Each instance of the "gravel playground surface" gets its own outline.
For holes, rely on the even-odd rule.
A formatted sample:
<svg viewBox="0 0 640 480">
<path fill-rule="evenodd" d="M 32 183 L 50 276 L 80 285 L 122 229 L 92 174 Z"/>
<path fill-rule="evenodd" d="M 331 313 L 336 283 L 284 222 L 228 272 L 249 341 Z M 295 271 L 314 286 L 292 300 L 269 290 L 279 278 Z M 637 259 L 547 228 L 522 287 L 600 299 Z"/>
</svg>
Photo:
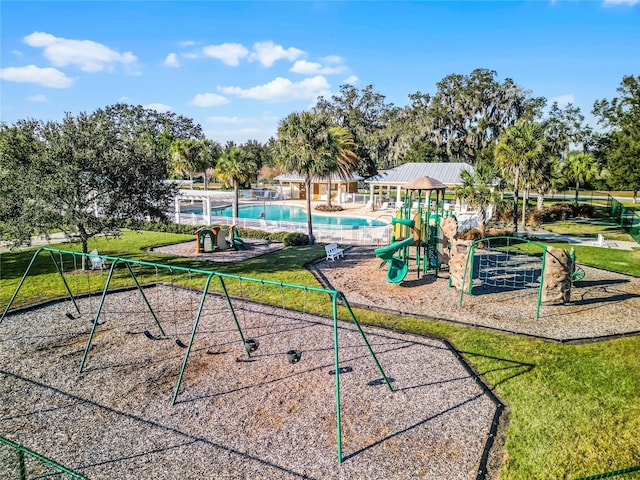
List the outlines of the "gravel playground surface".
<svg viewBox="0 0 640 480">
<path fill-rule="evenodd" d="M 149 296 L 168 337 L 149 341 L 143 330 L 158 331 L 137 290 L 108 293 L 83 372 L 77 373 L 98 303 L 96 296 L 77 299 L 83 315 L 70 320 L 64 313 L 74 310 L 68 300 L 9 315 L 0 326 L 0 434 L 93 479 L 331 479 L 476 479 L 498 405 L 445 342 L 368 327 L 363 328 L 395 391 L 390 393 L 352 322 L 339 322 L 343 464 L 337 462 L 333 333 L 332 320 L 238 300 L 233 301 L 244 335 L 260 340 L 259 347 L 249 362 L 223 297 L 208 295 L 175 407 L 169 405 L 186 351 L 175 344 L 175 338 L 188 342 L 195 314 L 199 293 L 163 286 L 149 288 Z M 0 445 L 0 478 L 18 478 L 15 451 Z M 53 472 L 27 459 L 28 478 Z M 284 354 L 292 348 L 303 351 L 300 362 L 291 365 Z"/>
<path fill-rule="evenodd" d="M 448 287 L 448 271 L 442 271 L 437 279 L 432 272 L 418 278 L 413 263 L 404 281 L 399 284 L 389 284 L 386 280 L 387 264 L 381 265 L 381 260 L 375 256 L 371 247 L 353 247 L 346 251 L 343 259 L 335 261 L 320 261 L 310 267 L 325 287 L 343 291 L 351 304 L 373 308 L 380 308 L 487 328 L 559 341 L 585 340 L 640 332 L 640 278 L 633 277 L 584 266 L 585 278 L 576 283 L 571 293 L 571 302 L 566 305 L 542 305 L 539 319 L 535 319 L 538 294 L 537 288 L 514 290 L 474 286 L 474 296 L 465 295 L 460 307 L 460 292 L 454 288 Z M 481 284 L 474 280 L 474 285 Z"/>
</svg>

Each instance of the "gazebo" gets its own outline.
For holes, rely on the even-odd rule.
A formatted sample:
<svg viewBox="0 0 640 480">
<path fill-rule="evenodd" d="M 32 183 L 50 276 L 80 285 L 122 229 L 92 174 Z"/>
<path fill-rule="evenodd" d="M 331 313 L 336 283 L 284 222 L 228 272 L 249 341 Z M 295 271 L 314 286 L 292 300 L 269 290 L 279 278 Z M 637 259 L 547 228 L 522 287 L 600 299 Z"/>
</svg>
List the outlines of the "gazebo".
<svg viewBox="0 0 640 480">
<path fill-rule="evenodd" d="M 462 162 L 439 162 L 437 163 L 407 163 L 386 171 L 380 173 L 364 181 L 370 185 L 370 199 L 372 206 L 374 203 L 375 192 L 377 187 L 380 197 L 386 196 L 393 197 L 395 190 L 396 204 L 401 203 L 402 198 L 401 189 L 406 187 L 409 182 L 424 177 L 428 177 L 439 182 L 445 186 L 445 189 L 452 190 L 457 186 L 462 184 L 461 173 L 466 170 L 470 172 L 474 170 L 473 166 Z"/>
</svg>

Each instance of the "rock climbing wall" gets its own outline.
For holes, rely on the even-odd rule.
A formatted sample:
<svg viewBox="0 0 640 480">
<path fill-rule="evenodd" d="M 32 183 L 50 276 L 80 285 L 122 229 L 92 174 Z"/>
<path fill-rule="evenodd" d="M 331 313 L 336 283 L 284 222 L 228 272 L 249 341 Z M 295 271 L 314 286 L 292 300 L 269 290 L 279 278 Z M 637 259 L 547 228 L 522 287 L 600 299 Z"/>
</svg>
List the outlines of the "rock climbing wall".
<svg viewBox="0 0 640 480">
<path fill-rule="evenodd" d="M 465 275 L 465 268 L 472 241 L 470 240 L 460 240 L 454 239 L 452 242 L 449 263 L 449 270 L 451 281 L 451 285 L 459 290 L 462 289 L 462 282 Z M 464 282 L 465 289 L 470 284 L 472 269 L 469 265 Z"/>
<path fill-rule="evenodd" d="M 545 259 L 542 289 L 542 302 L 548 304 L 566 303 L 570 301 L 571 287 L 572 285 L 571 278 L 574 266 L 571 256 L 566 250 L 548 246 Z"/>
<path fill-rule="evenodd" d="M 448 264 L 450 259 L 451 245 L 456 235 L 458 223 L 454 217 L 446 217 L 440 220 L 440 229 L 443 237 L 439 239 L 438 252 L 438 260 L 440 265 Z"/>
</svg>

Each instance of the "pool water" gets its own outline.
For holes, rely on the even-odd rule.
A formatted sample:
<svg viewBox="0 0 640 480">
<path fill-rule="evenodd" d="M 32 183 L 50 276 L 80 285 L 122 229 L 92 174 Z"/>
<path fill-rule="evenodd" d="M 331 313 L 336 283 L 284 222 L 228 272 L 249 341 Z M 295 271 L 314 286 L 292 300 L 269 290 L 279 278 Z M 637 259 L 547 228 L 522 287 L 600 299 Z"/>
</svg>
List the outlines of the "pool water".
<svg viewBox="0 0 640 480">
<path fill-rule="evenodd" d="M 239 218 L 256 219 L 264 218 L 268 221 L 279 221 L 307 223 L 307 217 L 306 211 L 300 207 L 289 205 L 248 205 L 239 207 Z M 364 218 L 350 217 L 329 214 L 325 215 L 312 214 L 312 220 L 314 224 L 358 227 L 371 226 L 384 226 L 388 223 L 378 220 L 372 220 Z M 211 215 L 218 216 L 232 217 L 232 207 L 211 209 Z"/>
</svg>

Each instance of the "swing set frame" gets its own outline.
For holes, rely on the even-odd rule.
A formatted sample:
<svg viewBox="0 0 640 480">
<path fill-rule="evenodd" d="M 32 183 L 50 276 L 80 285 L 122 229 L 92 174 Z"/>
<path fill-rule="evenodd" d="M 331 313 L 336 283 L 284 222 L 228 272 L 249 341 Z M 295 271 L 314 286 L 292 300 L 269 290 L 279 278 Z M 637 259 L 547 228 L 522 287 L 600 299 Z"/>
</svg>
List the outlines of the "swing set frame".
<svg viewBox="0 0 640 480">
<path fill-rule="evenodd" d="M 213 280 L 218 279 L 245 352 L 250 359 L 251 354 L 234 308 L 224 280 L 234 280 L 260 283 L 264 285 L 280 286 L 284 292 L 285 287 L 305 291 L 305 295 L 309 292 L 325 293 L 331 297 L 332 307 L 335 380 L 336 426 L 338 464 L 343 462 L 342 439 L 339 354 L 338 327 L 338 302 L 341 302 L 358 331 L 389 391 L 394 391 L 387 376 L 378 360 L 345 295 L 340 291 L 281 282 L 204 270 L 104 255 L 98 255 L 102 260 L 110 262 L 110 267 L 92 323 L 91 329 L 78 371 L 79 376 L 83 371 L 94 335 L 99 324 L 98 322 L 116 265 L 121 264 L 125 266 L 163 337 L 165 333 L 131 266 L 136 265 L 183 272 L 204 275 L 206 278 L 189 340 L 171 401 L 171 406 L 175 405 L 203 310 L 207 294 Z M 47 252 L 55 266 L 67 293 L 77 312 L 81 313 L 75 298 L 64 275 L 53 254 L 66 255 L 88 257 L 88 253 L 58 249 L 50 247 L 42 247 L 36 250 L 27 268 L 6 307 L 0 316 L 0 324 L 2 324 L 36 260 L 41 253 Z"/>
</svg>

